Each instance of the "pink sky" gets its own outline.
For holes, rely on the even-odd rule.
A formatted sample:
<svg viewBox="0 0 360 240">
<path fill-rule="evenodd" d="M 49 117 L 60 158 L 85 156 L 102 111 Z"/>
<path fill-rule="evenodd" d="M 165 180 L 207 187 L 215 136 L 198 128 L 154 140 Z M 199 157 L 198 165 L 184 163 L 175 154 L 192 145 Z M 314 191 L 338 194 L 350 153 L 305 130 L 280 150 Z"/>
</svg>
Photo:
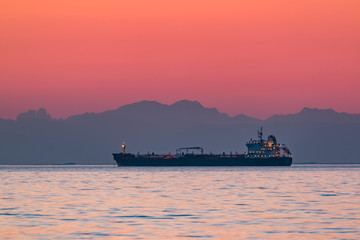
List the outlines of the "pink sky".
<svg viewBox="0 0 360 240">
<path fill-rule="evenodd" d="M 265 0 L 221 0 L 217 1 L 205 0 L 133 0 L 111 1 L 89 0 L 70 1 L 66 0 L 43 1 L 14 0 L 0 2 L 0 118 L 15 118 L 18 113 L 44 106 L 53 117 L 57 118 L 85 112 L 99 112 L 142 100 L 154 100 L 168 104 L 184 99 L 196 100 L 208 107 L 214 107 L 231 115 L 243 113 L 254 117 L 265 118 L 273 114 L 296 113 L 304 107 L 332 108 L 339 112 L 360 113 L 360 1 L 356 0 Z"/>
</svg>

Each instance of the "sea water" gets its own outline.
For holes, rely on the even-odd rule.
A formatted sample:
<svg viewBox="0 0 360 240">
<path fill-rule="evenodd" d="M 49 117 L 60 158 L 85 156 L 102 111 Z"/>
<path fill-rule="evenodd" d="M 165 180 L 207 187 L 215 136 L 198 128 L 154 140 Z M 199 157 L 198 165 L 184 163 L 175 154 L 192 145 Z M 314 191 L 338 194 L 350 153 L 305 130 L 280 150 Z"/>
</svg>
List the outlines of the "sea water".
<svg viewBox="0 0 360 240">
<path fill-rule="evenodd" d="M 360 239 L 360 165 L 294 165 L 290 167 L 131 167 L 121 168 L 113 166 L 0 166 L 0 239 L 193 239 Z"/>
</svg>

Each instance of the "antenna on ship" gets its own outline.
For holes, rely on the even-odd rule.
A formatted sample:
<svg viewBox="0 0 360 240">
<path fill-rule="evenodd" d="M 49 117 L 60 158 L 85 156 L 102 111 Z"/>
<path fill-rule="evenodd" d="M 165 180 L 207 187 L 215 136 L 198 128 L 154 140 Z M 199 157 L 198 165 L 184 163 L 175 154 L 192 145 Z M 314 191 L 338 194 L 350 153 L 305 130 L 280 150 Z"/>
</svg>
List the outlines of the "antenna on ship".
<svg viewBox="0 0 360 240">
<path fill-rule="evenodd" d="M 263 127 L 260 127 L 260 130 L 258 130 L 258 136 L 261 141 L 264 139 L 262 139 L 263 131 Z"/>
<path fill-rule="evenodd" d="M 124 155 L 125 153 L 126 146 L 125 142 L 125 140 L 122 145 L 123 153 Z"/>
</svg>

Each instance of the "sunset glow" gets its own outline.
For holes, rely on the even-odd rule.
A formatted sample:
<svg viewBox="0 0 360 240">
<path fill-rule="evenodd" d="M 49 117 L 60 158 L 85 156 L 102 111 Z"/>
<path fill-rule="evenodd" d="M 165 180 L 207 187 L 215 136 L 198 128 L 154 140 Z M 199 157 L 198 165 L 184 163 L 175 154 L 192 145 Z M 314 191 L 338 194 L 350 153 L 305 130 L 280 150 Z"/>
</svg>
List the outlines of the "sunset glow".
<svg viewBox="0 0 360 240">
<path fill-rule="evenodd" d="M 305 0 L 243 1 L 157 0 L 151 1 L 143 0 L 101 1 L 97 0 L 65 1 L 35 1 L 15 0 L 0 2 L 0 26 L 2 30 L 0 45 L 0 118 L 15 118 L 17 114 L 44 106 L 52 116 L 57 118 L 85 112 L 99 112 L 142 100 L 154 100 L 168 104 L 183 99 L 196 100 L 208 107 L 214 107 L 231 115 L 243 113 L 255 117 L 264 118 L 276 113 L 294 113 L 305 107 L 332 108 L 339 112 L 360 113 L 360 0 Z"/>
</svg>

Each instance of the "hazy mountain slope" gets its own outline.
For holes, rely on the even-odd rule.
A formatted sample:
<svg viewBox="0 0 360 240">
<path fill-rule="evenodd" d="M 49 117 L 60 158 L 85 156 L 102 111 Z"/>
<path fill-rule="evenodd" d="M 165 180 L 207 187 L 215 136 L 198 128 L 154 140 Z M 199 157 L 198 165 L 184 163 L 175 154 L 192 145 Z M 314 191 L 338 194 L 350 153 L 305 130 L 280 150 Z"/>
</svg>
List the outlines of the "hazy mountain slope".
<svg viewBox="0 0 360 240">
<path fill-rule="evenodd" d="M 70 117 L 64 120 L 55 120 L 48 115 L 45 109 L 19 114 L 17 121 L 0 119 L 0 164 L 54 164 L 72 162 L 80 164 L 113 164 L 111 152 L 120 150 L 121 143 L 125 140 L 128 146 L 127 150 L 133 152 L 174 152 L 176 148 L 186 146 L 203 146 L 207 152 L 211 151 L 215 153 L 225 152 L 246 152 L 245 142 L 256 137 L 256 131 L 260 126 L 264 126 L 264 135 L 275 134 L 281 143 L 286 143 L 295 155 L 294 162 L 317 162 L 321 163 L 338 162 L 360 162 L 360 157 L 355 153 L 360 142 L 358 138 L 360 131 L 360 115 L 337 113 L 332 110 L 324 110 L 304 108 L 300 113 L 288 115 L 275 115 L 264 121 L 243 115 L 230 117 L 226 114 L 220 113 L 214 108 L 204 108 L 200 103 L 184 100 L 171 105 L 167 105 L 152 101 L 143 101 L 100 113 L 87 113 Z"/>
<path fill-rule="evenodd" d="M 356 150 L 360 143 L 360 115 L 356 114 L 338 113 L 331 109 L 315 109 L 305 108 L 297 114 L 281 115 L 275 115 L 264 121 L 264 126 L 268 129 L 276 132 L 277 136 L 281 137 L 282 141 L 287 144 L 295 155 L 297 162 L 306 162 L 339 163 L 344 162 L 351 163 L 360 162 L 360 157 Z"/>
</svg>

